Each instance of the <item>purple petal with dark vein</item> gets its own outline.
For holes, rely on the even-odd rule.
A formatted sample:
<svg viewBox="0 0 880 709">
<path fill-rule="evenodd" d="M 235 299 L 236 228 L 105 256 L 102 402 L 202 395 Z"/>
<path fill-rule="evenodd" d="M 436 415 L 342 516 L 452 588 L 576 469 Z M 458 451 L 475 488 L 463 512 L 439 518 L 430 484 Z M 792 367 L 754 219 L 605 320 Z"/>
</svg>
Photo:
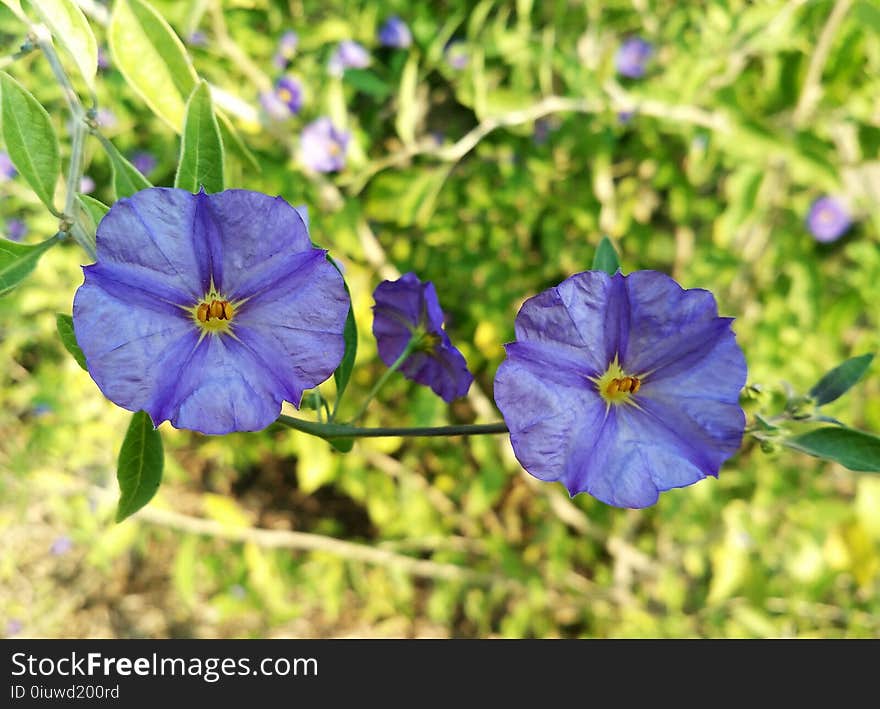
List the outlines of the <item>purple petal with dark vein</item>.
<svg viewBox="0 0 880 709">
<path fill-rule="evenodd" d="M 418 352 L 408 357 L 401 367 L 403 374 L 413 381 L 429 387 L 439 396 L 448 403 L 459 397 L 465 396 L 473 380 L 463 356 L 456 348 L 450 345 L 441 345 L 432 353 Z"/>
<path fill-rule="evenodd" d="M 445 316 L 440 306 L 438 296 L 433 282 L 428 282 L 422 284 L 423 292 L 423 299 L 422 301 L 424 310 L 421 316 L 423 323 L 429 332 L 441 334 L 443 331 Z"/>
<path fill-rule="evenodd" d="M 421 283 L 416 275 L 412 273 L 406 273 L 396 281 L 384 281 L 377 286 L 373 294 L 375 302 L 374 311 L 374 319 L 388 316 L 410 324 L 414 327 L 420 324 L 424 310 L 424 292 Z"/>
<path fill-rule="evenodd" d="M 310 288 L 309 280 L 316 271 L 324 265 L 335 271 L 332 265 L 327 262 L 325 250 L 310 248 L 306 251 L 282 253 L 271 259 L 263 262 L 262 267 L 250 276 L 242 277 L 236 286 L 229 289 L 226 294 L 230 300 L 248 299 L 247 307 L 264 306 L 284 297 L 292 291 L 298 291 L 304 288 Z"/>
<path fill-rule="evenodd" d="M 536 373 L 542 373 L 548 380 L 563 386 L 569 386 L 577 388 L 590 388 L 596 391 L 596 385 L 587 378 L 594 375 L 583 359 L 578 360 L 572 354 L 570 350 L 563 348 L 553 341 L 518 341 L 504 345 L 508 357 L 526 364 Z"/>
<path fill-rule="evenodd" d="M 243 290 L 242 284 L 247 281 L 252 284 L 260 280 L 261 274 L 275 272 L 278 258 L 284 259 L 293 253 L 312 250 L 306 225 L 297 211 L 281 197 L 271 197 L 261 193 L 245 190 L 227 190 L 206 196 L 220 231 L 224 293 L 228 298 L 233 293 L 241 294 Z"/>
<path fill-rule="evenodd" d="M 83 267 L 85 283 L 98 286 L 119 300 L 128 304 L 131 309 L 141 308 L 171 315 L 186 316 L 186 311 L 182 308 L 189 305 L 189 296 L 147 270 L 128 267 L 124 264 L 112 261 L 92 264 Z M 136 310 L 130 310 L 127 317 L 132 317 Z"/>
<path fill-rule="evenodd" d="M 192 232 L 197 262 L 202 269 L 199 274 L 200 282 L 202 286 L 203 293 L 208 293 L 212 284 L 217 292 L 224 292 L 223 269 L 223 247 L 220 229 L 208 195 L 203 188 L 195 196 L 196 204 L 194 212 Z"/>
<path fill-rule="evenodd" d="M 200 275 L 207 271 L 207 265 L 199 260 L 194 247 L 193 230 L 196 196 L 184 190 L 167 188 L 150 188 L 116 202 L 100 223 L 97 230 L 97 262 L 123 264 L 132 270 L 141 269 L 178 291 L 185 293 L 193 303 L 204 294 L 200 284 Z"/>
</svg>

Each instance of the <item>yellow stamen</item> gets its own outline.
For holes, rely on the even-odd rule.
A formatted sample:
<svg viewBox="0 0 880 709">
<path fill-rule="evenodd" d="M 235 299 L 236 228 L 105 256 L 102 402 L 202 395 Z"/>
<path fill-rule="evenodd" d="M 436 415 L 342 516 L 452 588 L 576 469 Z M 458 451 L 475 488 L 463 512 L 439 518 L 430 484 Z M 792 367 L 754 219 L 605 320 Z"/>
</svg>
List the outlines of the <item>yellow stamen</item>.
<svg viewBox="0 0 880 709">
<path fill-rule="evenodd" d="M 605 401 L 607 405 L 625 403 L 635 403 L 632 397 L 640 390 L 644 376 L 634 376 L 626 373 L 620 365 L 618 356 L 615 356 L 604 373 L 598 377 L 589 378 L 595 383 L 598 392 Z"/>
<path fill-rule="evenodd" d="M 226 333 L 231 331 L 230 324 L 234 317 L 236 310 L 235 306 L 217 293 L 213 289 L 191 309 L 192 317 L 201 330 L 206 333 Z"/>
</svg>

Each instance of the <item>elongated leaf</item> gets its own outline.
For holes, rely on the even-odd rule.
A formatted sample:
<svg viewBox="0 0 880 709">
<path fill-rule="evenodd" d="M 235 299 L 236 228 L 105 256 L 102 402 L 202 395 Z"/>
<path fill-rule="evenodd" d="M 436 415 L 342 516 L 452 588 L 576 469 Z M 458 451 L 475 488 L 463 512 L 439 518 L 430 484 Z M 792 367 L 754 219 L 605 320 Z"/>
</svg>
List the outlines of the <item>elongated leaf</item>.
<svg viewBox="0 0 880 709">
<path fill-rule="evenodd" d="M 825 374 L 813 387 L 808 394 L 816 401 L 817 406 L 821 406 L 837 399 L 855 385 L 869 367 L 874 357 L 873 353 L 868 353 L 847 360 Z"/>
<path fill-rule="evenodd" d="M 25 15 L 20 4 L 19 0 L 0 0 L 3 4 L 7 6 L 19 19 L 26 22 L 27 20 Z"/>
<path fill-rule="evenodd" d="M 620 268 L 618 257 L 613 245 L 607 236 L 604 236 L 600 242 L 595 252 L 592 266 L 592 270 L 604 271 L 610 275 L 614 275 Z"/>
<path fill-rule="evenodd" d="M 82 207 L 92 220 L 96 227 L 109 210 L 109 207 L 98 200 L 88 195 L 82 194 L 78 194 L 77 199 Z"/>
<path fill-rule="evenodd" d="M 390 86 L 374 72 L 367 69 L 350 68 L 346 70 L 344 76 L 344 82 L 352 86 L 359 91 L 365 93 L 374 97 L 378 100 L 382 100 L 390 94 L 392 90 Z"/>
<path fill-rule="evenodd" d="M 74 358 L 82 369 L 88 371 L 87 365 L 85 357 L 76 340 L 73 324 L 72 316 L 61 313 L 56 314 L 56 327 L 63 345 Z"/>
<path fill-rule="evenodd" d="M 15 242 L 0 239 L 0 296 L 5 295 L 13 289 L 32 272 L 43 253 L 58 242 L 58 237 L 53 237 L 39 244 L 29 245 L 19 244 Z"/>
<path fill-rule="evenodd" d="M 108 31 L 108 39 L 115 63 L 129 84 L 141 97 L 156 115 L 165 121 L 178 133 L 182 132 L 185 114 L 185 102 L 194 89 L 198 78 L 183 44 L 162 16 L 147 3 L 142 0 L 116 0 Z"/>
<path fill-rule="evenodd" d="M 101 143 L 110 160 L 113 173 L 114 188 L 117 199 L 128 197 L 141 190 L 152 186 L 148 179 L 123 156 L 108 139 L 102 138 Z"/>
<path fill-rule="evenodd" d="M 155 430 L 148 414 L 142 410 L 134 414 L 119 453 L 117 469 L 117 477 L 121 493 L 115 521 L 120 522 L 144 506 L 153 498 L 161 482 L 164 460 L 163 446 L 159 432 Z"/>
<path fill-rule="evenodd" d="M 204 187 L 207 192 L 218 192 L 224 190 L 224 150 L 219 125 L 213 110 L 210 91 L 207 83 L 203 81 L 197 85 L 188 101 L 184 130 L 181 142 L 181 154 L 175 179 L 175 187 L 195 192 Z"/>
<path fill-rule="evenodd" d="M 350 305 L 343 333 L 345 350 L 341 361 L 334 373 L 334 379 L 336 386 L 336 392 L 337 402 L 341 399 L 350 379 L 353 369 L 357 351 L 357 327 L 352 308 Z M 347 283 L 345 284 L 346 292 L 350 294 Z M 333 261 L 328 257 L 332 264 Z"/>
<path fill-rule="evenodd" d="M 880 437 L 864 432 L 842 427 L 831 426 L 816 429 L 807 433 L 782 441 L 784 445 L 813 456 L 837 462 L 853 471 L 880 472 Z"/>
<path fill-rule="evenodd" d="M 411 145 L 415 140 L 415 132 L 418 116 L 417 95 L 418 73 L 418 57 L 414 52 L 409 57 L 402 73 L 398 96 L 397 116 L 395 122 L 395 128 L 399 137 L 405 145 Z"/>
<path fill-rule="evenodd" d="M 17 169 L 25 178 L 42 202 L 55 214 L 54 194 L 61 167 L 58 141 L 47 111 L 24 87 L 7 74 L 0 72 L 0 86 L 2 90 L 2 116 L 3 136 L 9 156 Z"/>
<path fill-rule="evenodd" d="M 94 81 L 97 70 L 97 43 L 91 28 L 82 11 L 73 0 L 29 0 L 31 5 L 49 28 L 54 38 L 69 52 L 90 89 L 94 92 L 95 88 Z"/>
</svg>

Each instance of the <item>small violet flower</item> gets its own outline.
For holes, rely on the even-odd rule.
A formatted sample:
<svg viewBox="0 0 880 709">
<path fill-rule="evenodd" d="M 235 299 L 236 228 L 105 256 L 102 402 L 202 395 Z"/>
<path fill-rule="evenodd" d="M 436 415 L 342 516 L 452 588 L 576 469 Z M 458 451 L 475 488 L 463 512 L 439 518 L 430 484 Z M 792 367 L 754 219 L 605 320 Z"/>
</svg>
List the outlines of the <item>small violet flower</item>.
<svg viewBox="0 0 880 709">
<path fill-rule="evenodd" d="M 89 194 L 95 190 L 96 184 L 94 180 L 91 176 L 87 175 L 83 175 L 80 182 L 80 187 L 79 191 L 83 194 Z"/>
<path fill-rule="evenodd" d="M 573 276 L 525 302 L 515 320 L 516 341 L 506 345 L 507 357 L 496 371 L 494 397 L 509 428 L 514 454 L 526 470 L 540 480 L 562 482 L 572 496 L 583 491 L 612 506 L 640 508 L 656 503 L 660 491 L 690 485 L 710 475 L 717 477 L 721 465 L 739 448 L 746 420 L 737 400 L 747 374 L 745 359 L 731 328 L 732 318 L 718 317 L 714 295 L 703 289 L 683 290 L 672 278 L 655 271 L 638 271 L 627 275 L 590 271 Z"/>
<path fill-rule="evenodd" d="M 195 47 L 202 47 L 208 45 L 208 39 L 206 34 L 200 30 L 194 30 L 187 38 L 187 45 Z"/>
<path fill-rule="evenodd" d="M 329 73 L 334 76 L 342 76 L 345 69 L 354 68 L 364 68 L 370 65 L 371 59 L 370 55 L 367 49 L 357 42 L 350 40 L 343 40 L 338 46 L 336 50 L 329 60 L 328 67 Z"/>
<path fill-rule="evenodd" d="M 99 47 L 97 51 L 97 65 L 98 69 L 103 70 L 110 68 L 111 64 L 110 59 L 107 52 L 103 47 Z"/>
<path fill-rule="evenodd" d="M 50 548 L 50 553 L 55 556 L 62 556 L 68 553 L 73 548 L 74 544 L 70 537 L 66 535 L 62 535 L 54 540 Z"/>
<path fill-rule="evenodd" d="M 0 183 L 8 181 L 14 178 L 18 173 L 7 152 L 0 151 Z"/>
<path fill-rule="evenodd" d="M 301 110 L 303 103 L 303 89 L 301 83 L 296 79 L 290 76 L 284 76 L 278 79 L 272 92 L 261 94 L 260 99 L 261 104 L 269 116 L 276 120 L 282 120 L 296 114 Z"/>
<path fill-rule="evenodd" d="M 618 73 L 622 76 L 629 78 L 640 78 L 644 76 L 647 62 L 653 53 L 653 45 L 639 37 L 630 37 L 623 42 L 616 53 L 616 65 Z"/>
<path fill-rule="evenodd" d="M 277 49 L 273 59 L 273 63 L 278 70 L 283 70 L 289 67 L 292 60 L 296 53 L 299 39 L 296 32 L 290 30 L 283 33 L 279 41 Z"/>
<path fill-rule="evenodd" d="M 378 35 L 378 41 L 382 46 L 394 48 L 408 48 L 412 43 L 412 36 L 409 28 L 405 22 L 398 16 L 392 16 L 386 20 L 379 30 Z"/>
<path fill-rule="evenodd" d="M 462 41 L 454 40 L 448 43 L 444 51 L 445 60 L 450 67 L 457 70 L 462 70 L 466 68 L 469 62 L 469 54 L 465 45 Z"/>
<path fill-rule="evenodd" d="M 812 204 L 806 219 L 807 228 L 818 242 L 831 242 L 840 238 L 851 227 L 851 219 L 843 204 L 838 200 L 829 196 L 824 196 L 815 200 Z"/>
<path fill-rule="evenodd" d="M 407 273 L 396 281 L 382 281 L 374 292 L 374 310 L 373 333 L 376 339 L 380 358 L 389 367 L 404 354 L 409 344 L 413 351 L 400 366 L 400 371 L 409 379 L 429 387 L 447 403 L 466 394 L 473 379 L 462 354 L 452 344 L 443 326 L 444 318 L 433 283 L 429 282 L 422 283 L 414 273 Z"/>
<path fill-rule="evenodd" d="M 321 117 L 310 123 L 304 127 L 300 137 L 300 160 L 309 168 L 317 172 L 331 172 L 341 170 L 345 165 L 346 153 L 350 137 L 348 132 L 336 128 L 328 117 Z"/>
<path fill-rule="evenodd" d="M 114 112 L 107 108 L 100 108 L 97 112 L 95 119 L 99 127 L 112 129 L 118 125 L 118 120 Z"/>
<path fill-rule="evenodd" d="M 157 159 L 152 153 L 145 151 L 140 151 L 133 154 L 131 158 L 131 162 L 138 171 L 147 177 L 157 166 Z"/>
<path fill-rule="evenodd" d="M 27 225 L 21 220 L 13 218 L 8 220 L 6 224 L 7 239 L 17 242 L 21 241 L 28 231 Z"/>
<path fill-rule="evenodd" d="M 214 434 L 264 429 L 278 417 L 283 399 L 299 406 L 303 391 L 321 383 L 334 372 L 344 352 L 343 330 L 350 304 L 341 276 L 327 260 L 325 251 L 312 246 L 306 226 L 297 211 L 281 198 L 239 189 L 210 194 L 167 188 L 149 188 L 116 202 L 97 227 L 97 263 L 84 267 L 85 281 L 74 296 L 73 317 L 76 338 L 85 356 L 90 374 L 106 397 L 128 411 L 146 410 L 155 425 L 169 419 L 174 427 Z"/>
</svg>

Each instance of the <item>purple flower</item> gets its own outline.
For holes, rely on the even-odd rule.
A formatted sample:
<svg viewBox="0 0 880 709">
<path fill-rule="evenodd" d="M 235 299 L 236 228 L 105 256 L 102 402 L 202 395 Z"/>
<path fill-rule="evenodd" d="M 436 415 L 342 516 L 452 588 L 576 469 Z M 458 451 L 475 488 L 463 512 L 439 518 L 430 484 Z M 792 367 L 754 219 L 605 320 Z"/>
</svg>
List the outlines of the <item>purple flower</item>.
<svg viewBox="0 0 880 709">
<path fill-rule="evenodd" d="M 7 620 L 6 629 L 6 633 L 7 637 L 11 637 L 17 635 L 23 630 L 24 626 L 23 622 L 21 620 L 14 618 Z"/>
<path fill-rule="evenodd" d="M 273 63 L 278 69 L 283 70 L 289 66 L 296 52 L 298 45 L 298 36 L 296 32 L 290 30 L 283 33 L 279 41 L 277 50 L 273 58 Z"/>
<path fill-rule="evenodd" d="M 824 196 L 815 200 L 812 204 L 806 219 L 806 225 L 816 240 L 822 242 L 832 242 L 841 237 L 851 226 L 851 219 L 844 206 L 841 202 L 830 196 Z"/>
<path fill-rule="evenodd" d="M 453 69 L 462 70 L 467 67 L 469 60 L 469 54 L 464 43 L 458 40 L 453 40 L 447 44 L 444 53 L 446 61 Z"/>
<path fill-rule="evenodd" d="M 400 17 L 395 15 L 387 19 L 378 32 L 378 41 L 383 46 L 394 48 L 408 48 L 412 43 L 412 36 L 409 27 Z"/>
<path fill-rule="evenodd" d="M 717 476 L 722 463 L 739 448 L 746 420 L 737 400 L 746 379 L 746 362 L 731 327 L 732 318 L 718 317 L 714 295 L 702 289 L 684 290 L 667 275 L 652 271 L 638 271 L 627 275 L 590 271 L 573 276 L 525 302 L 515 320 L 516 341 L 506 345 L 507 357 L 496 371 L 494 396 L 507 424 L 515 456 L 529 473 L 542 480 L 563 482 L 572 496 L 584 491 L 613 506 L 640 508 L 656 503 L 660 491 L 692 484 L 709 475 Z"/>
<path fill-rule="evenodd" d="M 14 178 L 18 174 L 16 169 L 9 156 L 6 152 L 0 151 L 0 183 L 5 182 Z"/>
<path fill-rule="evenodd" d="M 245 190 L 193 194 L 181 189 L 148 188 L 115 203 L 97 229 L 97 263 L 84 267 L 85 281 L 74 297 L 73 316 L 76 338 L 85 355 L 89 372 L 105 396 L 124 409 L 147 411 L 156 425 L 167 419 L 176 427 L 212 434 L 261 430 L 277 418 L 283 398 L 298 407 L 303 391 L 323 382 L 336 368 L 344 352 L 343 330 L 350 303 L 341 276 L 326 259 L 326 251 L 311 246 L 308 231 L 296 210 L 281 198 Z"/>
<path fill-rule="evenodd" d="M 316 172 L 330 172 L 340 170 L 345 166 L 345 158 L 350 135 L 347 131 L 337 129 L 328 117 L 321 117 L 310 123 L 304 127 L 300 137 L 300 158 L 305 165 Z"/>
<path fill-rule="evenodd" d="M 50 548 L 50 554 L 57 556 L 62 556 L 68 553 L 73 547 L 73 541 L 67 535 L 62 535 L 54 540 Z"/>
<path fill-rule="evenodd" d="M 380 357 L 387 366 L 391 366 L 405 351 L 409 343 L 415 339 L 414 349 L 399 368 L 408 379 L 429 387 L 447 402 L 466 394 L 473 379 L 462 354 L 452 344 L 443 327 L 444 318 L 433 283 L 422 283 L 414 273 L 407 273 L 396 281 L 382 281 L 374 292 L 374 310 L 373 333 L 376 339 Z"/>
<path fill-rule="evenodd" d="M 296 114 L 301 110 L 303 102 L 303 91 L 301 83 L 295 78 L 288 76 L 282 76 L 276 83 L 274 90 L 269 93 L 264 92 L 260 96 L 260 103 L 269 116 L 276 120 L 282 120 Z"/>
<path fill-rule="evenodd" d="M 195 47 L 202 47 L 207 45 L 208 41 L 207 36 L 204 32 L 200 30 L 196 30 L 189 35 L 187 39 L 187 45 Z"/>
<path fill-rule="evenodd" d="M 645 75 L 647 61 L 653 55 L 653 48 L 650 43 L 638 37 L 630 37 L 623 42 L 616 53 L 616 65 L 619 75 L 630 78 L 640 78 Z"/>
<path fill-rule="evenodd" d="M 105 70 L 110 68 L 111 64 L 110 59 L 107 52 L 103 47 L 99 47 L 97 53 L 97 65 L 98 69 Z"/>
<path fill-rule="evenodd" d="M 133 154 L 131 158 L 131 162 L 134 167 L 144 175 L 147 176 L 157 167 L 157 159 L 152 153 L 145 151 L 140 151 Z"/>
<path fill-rule="evenodd" d="M 95 190 L 96 184 L 93 178 L 88 175 L 83 175 L 80 182 L 80 187 L 79 191 L 83 194 L 89 194 Z"/>
<path fill-rule="evenodd" d="M 365 68 L 370 64 L 371 60 L 369 52 L 360 44 L 352 40 L 343 40 L 338 46 L 328 63 L 328 71 L 335 76 L 342 76 L 345 69 L 352 68 Z"/>
<path fill-rule="evenodd" d="M 619 111 L 617 114 L 617 119 L 619 124 L 624 125 L 628 125 L 632 121 L 636 114 L 635 111 Z"/>
<path fill-rule="evenodd" d="M 97 111 L 96 117 L 96 121 L 99 127 L 109 128 L 111 129 L 117 126 L 118 120 L 114 112 L 107 108 L 102 108 Z"/>
<path fill-rule="evenodd" d="M 13 241 L 19 241 L 27 234 L 28 230 L 27 225 L 21 220 L 13 218 L 8 220 L 6 224 L 7 238 Z"/>
</svg>

